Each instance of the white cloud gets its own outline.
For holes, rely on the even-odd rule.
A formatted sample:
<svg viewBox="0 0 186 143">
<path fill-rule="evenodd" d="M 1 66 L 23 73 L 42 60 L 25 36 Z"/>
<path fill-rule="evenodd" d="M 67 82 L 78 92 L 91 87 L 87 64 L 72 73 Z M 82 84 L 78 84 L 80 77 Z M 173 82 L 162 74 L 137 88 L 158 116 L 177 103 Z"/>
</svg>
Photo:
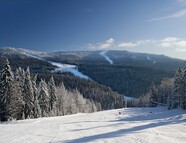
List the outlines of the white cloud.
<svg viewBox="0 0 186 143">
<path fill-rule="evenodd" d="M 105 43 L 98 44 L 98 47 L 101 49 L 107 49 L 111 47 L 114 43 L 115 40 L 113 38 L 109 38 L 109 39 L 104 42 Z"/>
<path fill-rule="evenodd" d="M 162 42 L 161 44 L 160 42 L 160 46 L 164 48 L 168 48 L 172 46 L 172 44 L 166 42 Z"/>
<path fill-rule="evenodd" d="M 186 40 L 180 39 L 182 38 L 172 37 L 169 37 L 165 38 L 161 40 L 160 41 L 159 47 L 160 46 L 164 48 L 175 48 L 176 51 L 181 51 L 179 52 L 184 51 L 186 51 Z"/>
<path fill-rule="evenodd" d="M 176 51 L 181 52 L 186 52 L 186 49 L 176 48 Z"/>
<path fill-rule="evenodd" d="M 117 45 L 119 46 L 117 47 L 122 48 L 129 48 L 136 47 L 138 45 L 136 43 L 130 42 L 123 42 Z"/>
<path fill-rule="evenodd" d="M 173 37 L 167 37 L 163 39 L 162 42 L 175 42 L 179 40 L 181 38 Z"/>
<path fill-rule="evenodd" d="M 176 18 L 185 17 L 186 15 L 186 9 L 184 9 L 179 11 L 178 11 L 170 15 L 162 17 L 154 18 L 153 18 L 149 20 L 148 21 L 148 22 L 159 21 L 169 19 Z"/>
<path fill-rule="evenodd" d="M 139 46 L 148 44 L 153 43 L 156 41 L 154 40 L 137 40 L 139 41 L 127 42 L 123 42 L 119 44 L 118 45 L 119 48 L 130 48 Z"/>
<path fill-rule="evenodd" d="M 107 40 L 106 43 L 111 44 L 113 44 L 115 40 L 112 38 L 111 38 Z"/>
<path fill-rule="evenodd" d="M 179 47 L 186 48 L 186 41 L 180 41 L 175 44 L 179 46 Z"/>
<path fill-rule="evenodd" d="M 110 38 L 104 42 L 95 44 L 88 44 L 88 49 L 93 50 L 100 50 L 107 49 L 111 48 L 114 44 L 115 40 L 112 38 Z"/>
<path fill-rule="evenodd" d="M 186 59 L 185 52 L 186 54 L 186 39 L 177 37 L 170 36 L 160 39 L 153 39 L 130 41 L 121 41 L 119 42 L 117 41 L 113 38 L 109 38 L 109 39 L 104 41 L 104 42 L 93 44 L 88 44 L 87 47 L 90 50 L 127 50 L 135 52 L 151 53 L 158 54 L 162 54 L 173 57 L 179 58 Z"/>
<path fill-rule="evenodd" d="M 107 43 L 102 43 L 104 44 L 100 44 L 99 47 L 101 49 L 106 49 L 111 47 L 111 44 Z"/>
<path fill-rule="evenodd" d="M 180 38 L 174 37 L 167 37 L 161 40 L 160 41 L 160 46 L 166 48 L 168 48 L 176 45 L 177 42 L 179 42 Z"/>
<path fill-rule="evenodd" d="M 130 48 L 138 48 L 139 50 L 145 46 L 161 48 L 170 48 L 179 51 L 186 51 L 183 49 L 186 49 L 186 40 L 182 39 L 183 38 L 173 37 L 165 37 L 165 38 L 158 40 L 143 40 L 131 41 L 125 42 L 127 41 L 119 42 L 115 42 L 114 38 L 110 38 L 107 40 L 101 43 L 93 44 L 88 44 L 88 46 L 87 46 L 89 50 L 104 50 L 113 49 L 117 50 L 126 49 L 130 50 Z"/>
</svg>

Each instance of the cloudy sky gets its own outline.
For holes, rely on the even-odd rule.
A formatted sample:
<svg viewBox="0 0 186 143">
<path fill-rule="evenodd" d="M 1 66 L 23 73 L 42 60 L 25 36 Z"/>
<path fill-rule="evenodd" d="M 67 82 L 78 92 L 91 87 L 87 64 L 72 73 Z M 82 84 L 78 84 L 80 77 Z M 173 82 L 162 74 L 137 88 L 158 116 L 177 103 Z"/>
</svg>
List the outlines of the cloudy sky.
<svg viewBox="0 0 186 143">
<path fill-rule="evenodd" d="M 186 0 L 0 0 L 0 47 L 6 47 L 25 48 L 40 51 L 47 51 L 92 50 L 125 50 L 148 53 L 163 54 L 173 57 L 186 59 Z"/>
</svg>

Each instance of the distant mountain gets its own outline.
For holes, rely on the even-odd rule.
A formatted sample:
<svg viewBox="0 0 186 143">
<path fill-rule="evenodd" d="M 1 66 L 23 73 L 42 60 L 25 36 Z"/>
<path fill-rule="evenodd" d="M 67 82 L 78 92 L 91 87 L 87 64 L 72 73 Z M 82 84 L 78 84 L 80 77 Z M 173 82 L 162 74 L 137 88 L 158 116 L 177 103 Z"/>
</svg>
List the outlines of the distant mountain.
<svg viewBox="0 0 186 143">
<path fill-rule="evenodd" d="M 39 52 L 23 49 L 8 48 L 0 49 L 0 62 L 3 58 L 8 57 L 14 68 L 20 66 L 25 67 L 30 66 L 33 72 L 45 73 L 49 73 L 53 70 L 57 68 L 57 66 L 52 64 L 48 61 L 72 65 L 76 67 L 78 71 L 87 76 L 91 79 L 101 84 L 111 87 L 115 91 L 123 95 L 137 97 L 147 92 L 153 83 L 159 84 L 163 78 L 172 77 L 178 67 L 184 67 L 184 60 L 177 59 L 168 57 L 163 55 L 159 55 L 143 53 L 137 53 L 126 51 L 86 51 L 52 52 L 54 53 Z M 31 56 L 27 55 L 33 55 Z"/>
<path fill-rule="evenodd" d="M 160 68 L 164 70 L 170 70 L 174 71 L 180 66 L 184 66 L 184 60 L 172 58 L 164 55 L 159 55 L 144 53 L 134 53 L 136 52 L 110 50 L 105 53 L 113 63 L 113 65 L 124 65 L 128 66 L 147 67 L 159 69 Z M 61 52 L 49 53 L 55 58 L 56 58 L 62 62 L 65 62 L 75 64 L 110 64 L 106 58 L 100 54 L 103 51 L 73 51 L 71 52 Z"/>
</svg>

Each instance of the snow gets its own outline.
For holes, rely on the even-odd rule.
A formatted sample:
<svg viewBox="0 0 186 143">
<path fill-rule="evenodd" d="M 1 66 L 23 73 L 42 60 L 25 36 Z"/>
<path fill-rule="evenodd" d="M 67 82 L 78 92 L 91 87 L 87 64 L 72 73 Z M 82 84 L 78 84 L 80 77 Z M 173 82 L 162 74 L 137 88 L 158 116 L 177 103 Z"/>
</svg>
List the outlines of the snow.
<svg viewBox="0 0 186 143">
<path fill-rule="evenodd" d="M 108 51 L 107 50 L 105 51 L 100 52 L 100 55 L 104 57 L 110 64 L 113 64 L 113 62 L 106 54 Z"/>
<path fill-rule="evenodd" d="M 147 58 L 147 60 L 151 61 L 151 59 L 148 55 Z"/>
<path fill-rule="evenodd" d="M 25 52 L 24 54 L 29 57 L 35 58 L 39 60 L 45 61 L 53 65 L 59 67 L 57 68 L 53 71 L 52 72 L 56 73 L 60 73 L 69 72 L 78 77 L 86 79 L 90 79 L 89 77 L 85 75 L 78 71 L 78 67 L 75 65 L 66 64 L 50 61 L 45 59 L 41 57 L 35 55 L 29 54 Z"/>
<path fill-rule="evenodd" d="M 154 61 L 148 56 L 147 55 L 147 60 L 152 61 L 153 61 L 153 64 L 156 64 L 156 61 Z"/>
<path fill-rule="evenodd" d="M 78 77 L 80 77 L 86 79 L 90 79 L 88 76 L 84 75 L 80 72 L 77 70 L 77 66 L 75 65 L 64 64 L 55 62 L 50 62 L 51 64 L 58 67 L 57 70 L 56 68 L 54 72 L 61 73 L 65 72 L 69 72 L 73 74 Z"/>
<path fill-rule="evenodd" d="M 124 98 L 128 101 L 135 99 L 134 97 L 124 96 Z"/>
<path fill-rule="evenodd" d="M 106 111 L 97 112 L 88 114 L 78 113 L 80 114 L 58 117 L 43 118 L 35 119 L 31 119 L 19 121 L 13 121 L 1 124 L 0 125 L 0 143 L 86 143 L 90 142 L 99 143 L 140 143 L 186 143 L 186 111 L 180 110 L 167 110 L 167 108 L 157 107 L 159 108 L 129 108 Z"/>
</svg>

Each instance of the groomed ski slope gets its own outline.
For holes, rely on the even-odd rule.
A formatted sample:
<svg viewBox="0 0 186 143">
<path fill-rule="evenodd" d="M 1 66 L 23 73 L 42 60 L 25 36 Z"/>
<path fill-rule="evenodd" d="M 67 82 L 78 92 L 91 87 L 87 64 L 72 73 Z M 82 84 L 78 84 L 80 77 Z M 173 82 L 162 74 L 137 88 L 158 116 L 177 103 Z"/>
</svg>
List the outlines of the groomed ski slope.
<svg viewBox="0 0 186 143">
<path fill-rule="evenodd" d="M 3 143 L 81 143 L 85 142 L 108 143 L 186 143 L 186 111 L 180 110 L 176 110 L 170 111 L 165 108 L 127 108 L 125 109 L 120 109 L 116 110 L 104 111 L 88 114 L 79 114 L 60 117 L 43 118 L 37 119 L 33 119 L 18 121 L 13 121 L 8 123 L 0 124 L 0 142 Z"/>
<path fill-rule="evenodd" d="M 53 65 L 59 67 L 57 68 L 52 72 L 56 73 L 60 73 L 69 72 L 78 77 L 86 79 L 90 79 L 89 77 L 85 75 L 78 71 L 78 67 L 75 65 L 65 64 L 57 62 L 52 62 L 54 61 L 47 60 L 41 57 L 34 55 L 26 53 L 23 53 L 27 56 L 30 57 L 43 61 L 45 61 Z"/>
<path fill-rule="evenodd" d="M 104 57 L 109 63 L 109 64 L 113 64 L 113 62 L 106 54 L 108 51 L 107 50 L 105 51 L 100 52 L 100 55 Z"/>
</svg>

